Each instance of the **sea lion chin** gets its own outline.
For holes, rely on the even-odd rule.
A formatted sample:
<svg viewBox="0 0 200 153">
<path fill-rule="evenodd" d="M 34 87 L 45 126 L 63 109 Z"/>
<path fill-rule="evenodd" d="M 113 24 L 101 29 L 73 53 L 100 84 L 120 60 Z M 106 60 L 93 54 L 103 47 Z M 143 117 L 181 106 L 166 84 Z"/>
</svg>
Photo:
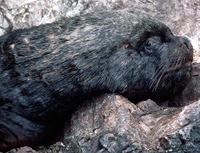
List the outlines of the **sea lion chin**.
<svg viewBox="0 0 200 153">
<path fill-rule="evenodd" d="M 124 96 L 135 102 L 149 98 L 159 101 L 167 99 L 182 91 L 187 84 L 191 77 L 191 63 L 193 59 L 193 50 L 190 41 L 184 37 L 174 36 L 169 28 L 164 24 L 154 19 L 142 14 L 136 14 L 125 11 L 107 11 L 103 12 L 96 12 L 73 17 L 69 19 L 63 19 L 53 23 L 30 28 L 17 30 L 0 37 L 0 46 L 1 46 L 0 59 L 0 150 L 3 151 L 26 145 L 32 146 L 41 144 L 55 127 L 64 122 L 65 115 L 70 112 L 79 104 L 85 100 L 98 95 L 108 93 L 116 93 Z"/>
</svg>

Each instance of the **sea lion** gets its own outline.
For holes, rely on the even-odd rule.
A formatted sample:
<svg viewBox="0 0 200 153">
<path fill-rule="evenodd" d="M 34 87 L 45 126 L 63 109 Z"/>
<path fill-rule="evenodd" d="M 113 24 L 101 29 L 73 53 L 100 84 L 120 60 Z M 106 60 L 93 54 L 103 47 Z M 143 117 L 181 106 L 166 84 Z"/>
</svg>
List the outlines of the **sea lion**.
<svg viewBox="0 0 200 153">
<path fill-rule="evenodd" d="M 0 45 L 1 49 L 0 56 L 0 150 L 3 151 L 26 145 L 32 146 L 37 145 L 42 143 L 46 137 L 58 125 L 64 122 L 64 118 L 67 113 L 72 111 L 77 105 L 90 98 L 105 93 L 114 93 L 122 95 L 128 98 L 134 102 L 149 98 L 159 101 L 169 98 L 181 92 L 191 78 L 191 63 L 193 59 L 193 50 L 190 41 L 186 38 L 173 35 L 170 29 L 164 24 L 146 15 L 124 11 L 107 11 L 101 12 L 89 13 L 57 21 L 53 23 L 30 28 L 17 30 L 0 37 Z"/>
</svg>

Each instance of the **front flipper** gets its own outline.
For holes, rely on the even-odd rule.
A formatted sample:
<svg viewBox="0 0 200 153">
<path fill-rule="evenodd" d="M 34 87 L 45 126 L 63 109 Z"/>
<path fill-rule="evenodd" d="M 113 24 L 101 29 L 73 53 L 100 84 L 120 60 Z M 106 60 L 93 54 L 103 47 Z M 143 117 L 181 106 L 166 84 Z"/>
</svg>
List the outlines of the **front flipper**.
<svg viewBox="0 0 200 153">
<path fill-rule="evenodd" d="M 29 120 L 18 114 L 11 111 L 7 110 L 3 108 L 0 108 L 0 151 L 7 151 L 14 148 L 27 145 L 27 146 L 36 144 L 37 141 L 37 143 L 42 140 L 43 135 L 45 130 L 45 126 L 41 125 L 40 125 Z"/>
</svg>

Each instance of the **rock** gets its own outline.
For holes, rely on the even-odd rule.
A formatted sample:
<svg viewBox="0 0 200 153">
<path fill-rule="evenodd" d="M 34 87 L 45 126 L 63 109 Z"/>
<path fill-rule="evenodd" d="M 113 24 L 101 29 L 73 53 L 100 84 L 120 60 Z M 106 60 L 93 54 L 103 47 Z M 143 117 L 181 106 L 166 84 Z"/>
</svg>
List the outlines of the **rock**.
<svg viewBox="0 0 200 153">
<path fill-rule="evenodd" d="M 28 27 L 35 26 L 46 23 L 50 23 L 63 17 L 67 16 L 66 12 L 69 12 L 73 7 L 71 3 L 77 1 L 75 0 L 70 1 L 56 0 L 49 1 L 47 0 L 39 0 L 41 1 L 33 0 L 25 0 L 27 1 L 21 0 L 16 1 L 14 0 L 5 0 L 7 1 L 0 0 L 1 7 L 0 8 L 11 21 L 13 25 L 14 29 L 24 28 Z M 3 22 L 0 21 L 0 26 Z"/>
<path fill-rule="evenodd" d="M 168 152 L 179 153 L 186 152 L 188 153 L 199 152 L 200 148 L 200 100 L 196 102 L 191 104 L 191 105 L 184 107 L 182 111 L 174 118 L 174 121 L 170 121 L 170 124 L 167 125 L 165 129 L 160 136 L 160 137 L 157 143 L 159 144 L 159 149 L 158 147 L 159 152 Z"/>
<path fill-rule="evenodd" d="M 38 153 L 71 153 L 66 151 L 68 150 L 67 146 L 65 146 L 62 142 L 58 142 L 50 146 L 46 147 L 39 147 L 38 149 Z M 75 151 L 74 148 L 70 148 L 70 151 L 74 151 L 73 150 Z M 70 147 L 74 145 L 70 144 Z M 77 152 L 73 152 L 75 153 Z"/>
<path fill-rule="evenodd" d="M 196 152 L 200 149 L 200 111 L 200 100 L 193 103 L 187 106 L 178 108 L 161 107 L 151 100 L 144 101 L 136 105 L 130 102 L 126 99 L 120 96 L 112 95 L 105 95 L 87 103 L 87 104 L 80 107 L 74 114 L 71 120 L 71 125 L 66 129 L 64 143 L 67 147 L 69 152 L 74 150 L 78 153 L 98 153 L 102 152 L 109 153 L 116 153 L 129 152 L 133 153 L 140 152 L 144 153 L 145 152 L 151 153 L 156 152 Z"/>
<path fill-rule="evenodd" d="M 98 152 L 107 151 L 113 153 L 122 152 L 128 149 L 128 147 L 134 148 L 136 152 L 141 150 L 141 147 L 139 143 L 141 143 L 141 139 L 145 137 L 144 132 L 143 134 L 144 129 L 139 125 L 140 119 L 138 112 L 142 113 L 141 110 L 132 103 L 128 102 L 125 98 L 118 96 L 112 95 L 107 95 L 93 100 L 86 105 L 82 107 L 73 115 L 70 128 L 65 134 L 65 140 L 71 141 L 76 143 L 83 152 L 91 153 Z M 131 116 L 135 113 L 135 117 Z"/>
<path fill-rule="evenodd" d="M 14 149 L 8 152 L 9 153 L 36 153 L 38 152 L 29 147 L 21 147 L 23 148 L 15 149 Z"/>
</svg>

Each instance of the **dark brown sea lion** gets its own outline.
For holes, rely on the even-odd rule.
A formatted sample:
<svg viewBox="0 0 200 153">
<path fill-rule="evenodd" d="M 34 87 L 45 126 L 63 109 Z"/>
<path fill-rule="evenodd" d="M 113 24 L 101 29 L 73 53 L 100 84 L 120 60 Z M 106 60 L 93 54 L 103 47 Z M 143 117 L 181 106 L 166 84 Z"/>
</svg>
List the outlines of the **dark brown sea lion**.
<svg viewBox="0 0 200 153">
<path fill-rule="evenodd" d="M 159 101 L 169 98 L 180 92 L 186 85 L 191 77 L 191 63 L 193 59 L 193 51 L 192 46 L 186 38 L 182 37 L 174 36 L 168 27 L 162 23 L 155 20 L 144 15 L 123 11 L 107 11 L 81 15 L 67 19 L 63 19 L 54 23 L 26 29 L 17 30 L 0 37 L 0 45 L 1 49 L 0 56 L 0 150 L 3 151 L 16 147 L 25 145 L 34 146 L 42 143 L 45 139 L 59 124 L 64 122 L 65 115 L 86 99 L 105 93 L 115 93 L 120 94 L 128 98 L 134 102 L 149 98 Z"/>
</svg>

